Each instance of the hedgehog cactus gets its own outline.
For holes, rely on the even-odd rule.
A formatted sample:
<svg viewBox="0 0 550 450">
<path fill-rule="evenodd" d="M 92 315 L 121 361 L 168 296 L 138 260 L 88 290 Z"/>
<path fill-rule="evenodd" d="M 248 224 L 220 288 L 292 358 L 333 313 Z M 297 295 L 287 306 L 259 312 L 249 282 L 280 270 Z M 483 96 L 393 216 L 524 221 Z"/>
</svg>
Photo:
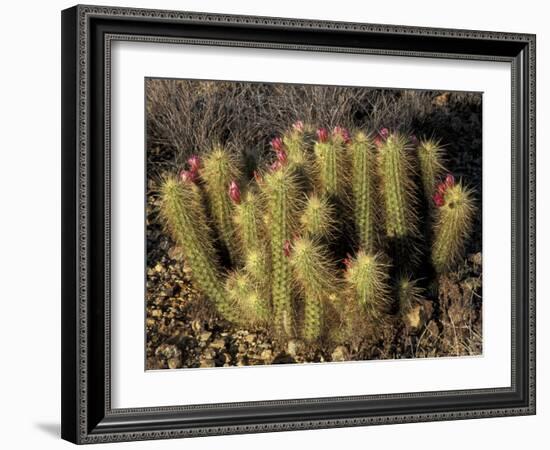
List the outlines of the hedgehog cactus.
<svg viewBox="0 0 550 450">
<path fill-rule="evenodd" d="M 249 190 L 242 201 L 240 199 L 240 193 L 237 195 L 229 195 L 234 201 L 235 205 L 234 220 L 238 233 L 238 237 L 242 248 L 242 254 L 246 255 L 249 252 L 257 249 L 261 242 L 262 232 L 261 209 L 260 200 L 258 195 Z"/>
<path fill-rule="evenodd" d="M 197 186 L 190 179 L 180 181 L 172 177 L 167 177 L 161 185 L 161 211 L 169 231 L 184 253 L 185 261 L 191 269 L 193 278 L 199 287 L 214 303 L 221 314 L 228 319 L 233 321 L 237 316 L 227 297 L 224 287 L 207 219 L 203 206 L 201 194 Z"/>
<path fill-rule="evenodd" d="M 329 301 L 331 293 L 335 292 L 338 282 L 335 268 L 329 256 L 322 246 L 309 238 L 303 237 L 298 239 L 294 242 L 290 258 L 291 264 L 294 270 L 295 277 L 303 293 L 305 304 L 303 331 L 304 338 L 308 341 L 316 340 L 321 336 L 325 319 L 324 314 L 324 304 Z"/>
<path fill-rule="evenodd" d="M 422 289 L 418 285 L 418 280 L 414 280 L 408 275 L 401 275 L 397 281 L 397 297 L 399 308 L 399 312 L 403 318 L 410 313 L 414 305 L 422 299 Z"/>
<path fill-rule="evenodd" d="M 332 198 L 337 198 L 341 200 L 345 199 L 345 192 L 347 185 L 348 171 L 346 149 L 345 149 L 347 141 L 339 132 L 330 136 L 326 129 L 322 128 L 317 131 L 318 139 L 314 146 L 316 169 L 318 175 L 321 193 Z"/>
<path fill-rule="evenodd" d="M 234 305 L 233 309 L 239 312 L 237 320 L 245 325 L 255 325 L 268 323 L 269 317 L 269 309 L 267 299 L 247 273 L 242 271 L 234 271 L 227 276 L 225 287 L 229 301 Z"/>
<path fill-rule="evenodd" d="M 386 235 L 391 238 L 404 239 L 417 235 L 417 218 L 415 212 L 415 188 L 413 180 L 413 172 L 408 145 L 406 138 L 399 134 L 389 134 L 379 147 L 378 157 L 379 161 L 379 169 L 382 187 L 382 194 L 384 206 Z"/>
<path fill-rule="evenodd" d="M 433 265 L 436 271 L 440 273 L 452 267 L 462 255 L 465 242 L 471 230 L 475 209 L 472 191 L 464 187 L 460 182 L 456 183 L 453 176 L 449 173 L 444 182 L 439 184 L 433 200 L 437 208 L 434 229 L 434 239 L 431 256 Z"/>
<path fill-rule="evenodd" d="M 417 147 L 418 160 L 424 195 L 428 201 L 431 200 L 432 196 L 435 191 L 437 181 L 444 169 L 443 162 L 442 150 L 438 142 L 430 139 L 425 140 L 421 140 Z"/>
<path fill-rule="evenodd" d="M 345 262 L 347 267 L 346 274 L 346 280 L 357 303 L 361 305 L 368 317 L 372 319 L 378 318 L 385 309 L 389 301 L 389 294 L 390 290 L 389 285 L 388 264 L 384 262 L 384 258 L 382 254 L 368 254 L 361 249 L 354 258 L 348 258 Z"/>
<path fill-rule="evenodd" d="M 233 220 L 234 201 L 237 195 L 241 195 L 237 191 L 235 181 L 240 175 L 237 163 L 234 156 L 221 146 L 216 146 L 212 151 L 205 156 L 202 169 L 200 174 L 205 183 L 205 187 L 210 205 L 213 218 L 221 240 L 228 250 L 232 263 L 239 261 L 239 254 L 235 239 L 235 232 Z"/>
<path fill-rule="evenodd" d="M 376 168 L 376 159 L 374 151 L 374 147 L 367 136 L 361 132 L 357 132 L 350 146 L 352 170 L 352 181 L 351 179 L 355 220 L 360 246 L 368 252 L 375 251 L 377 213 Z"/>
<path fill-rule="evenodd" d="M 288 244 L 296 228 L 296 217 L 298 209 L 298 184 L 296 175 L 291 168 L 285 166 L 266 174 L 262 188 L 267 208 L 267 216 L 270 232 L 272 275 L 272 284 L 271 288 L 275 327 L 279 335 L 288 336 L 293 334 L 294 319 L 293 315 L 291 267 L 288 258 Z"/>
</svg>

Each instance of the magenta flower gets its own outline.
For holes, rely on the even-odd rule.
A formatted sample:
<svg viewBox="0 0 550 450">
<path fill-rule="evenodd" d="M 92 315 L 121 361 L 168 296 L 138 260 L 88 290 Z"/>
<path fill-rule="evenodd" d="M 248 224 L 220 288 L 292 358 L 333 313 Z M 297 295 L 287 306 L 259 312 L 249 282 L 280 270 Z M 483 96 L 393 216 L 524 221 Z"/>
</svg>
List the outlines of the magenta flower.
<svg viewBox="0 0 550 450">
<path fill-rule="evenodd" d="M 201 167 L 201 161 L 199 156 L 197 155 L 192 155 L 187 161 L 191 172 L 198 173 Z"/>
<path fill-rule="evenodd" d="M 293 129 L 298 132 L 302 133 L 304 130 L 304 125 L 302 121 L 298 120 L 292 126 Z"/>
<path fill-rule="evenodd" d="M 323 143 L 328 141 L 329 136 L 328 132 L 326 128 L 319 128 L 316 132 L 317 138 L 319 142 Z"/>
<path fill-rule="evenodd" d="M 333 130 L 333 135 L 339 137 L 343 140 L 345 144 L 349 144 L 351 141 L 351 139 L 349 131 L 345 128 L 337 126 Z"/>
<path fill-rule="evenodd" d="M 385 128 L 385 127 L 380 130 L 379 134 L 383 139 L 387 139 L 388 135 L 389 137 L 389 132 L 388 128 Z"/>
<path fill-rule="evenodd" d="M 433 197 L 434 204 L 438 207 L 438 208 L 443 206 L 445 202 L 444 197 L 440 192 L 436 192 Z"/>
<path fill-rule="evenodd" d="M 272 139 L 270 143 L 272 148 L 276 151 L 280 151 L 284 149 L 284 145 L 282 139 L 279 137 L 275 137 L 277 138 Z"/>
<path fill-rule="evenodd" d="M 236 204 L 240 204 L 241 200 L 241 193 L 239 187 L 235 181 L 234 180 L 230 182 L 229 191 L 229 195 L 232 201 Z"/>
<path fill-rule="evenodd" d="M 289 257 L 291 252 L 291 244 L 289 240 L 285 240 L 284 244 L 283 245 L 284 256 Z"/>
<path fill-rule="evenodd" d="M 197 177 L 197 173 L 192 171 L 182 169 L 179 174 L 180 179 L 182 182 L 189 183 L 193 183 L 196 181 Z"/>
<path fill-rule="evenodd" d="M 455 180 L 454 176 L 450 173 L 449 173 L 446 175 L 445 182 L 446 187 L 450 187 L 454 186 L 455 182 Z"/>
</svg>

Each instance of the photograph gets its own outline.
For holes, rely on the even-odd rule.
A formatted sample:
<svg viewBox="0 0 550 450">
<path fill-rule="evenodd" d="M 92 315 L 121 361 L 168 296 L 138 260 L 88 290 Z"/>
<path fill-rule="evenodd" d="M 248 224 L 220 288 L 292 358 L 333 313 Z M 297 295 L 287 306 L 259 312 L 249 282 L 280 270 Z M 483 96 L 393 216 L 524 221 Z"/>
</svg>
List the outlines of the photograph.
<svg viewBox="0 0 550 450">
<path fill-rule="evenodd" d="M 482 310 L 482 93 L 369 87 L 183 79 L 145 78 L 146 229 L 145 370 L 224 367 L 473 356 L 483 355 Z"/>
</svg>

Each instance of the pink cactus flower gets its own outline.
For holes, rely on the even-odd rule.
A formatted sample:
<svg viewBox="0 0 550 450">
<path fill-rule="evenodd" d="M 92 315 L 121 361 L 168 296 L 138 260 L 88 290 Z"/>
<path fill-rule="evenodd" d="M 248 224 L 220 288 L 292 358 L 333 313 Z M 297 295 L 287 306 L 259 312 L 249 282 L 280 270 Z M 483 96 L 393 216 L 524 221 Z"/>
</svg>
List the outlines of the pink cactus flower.
<svg viewBox="0 0 550 450">
<path fill-rule="evenodd" d="M 183 170 L 180 171 L 179 176 L 181 181 L 185 183 L 192 183 L 196 182 L 197 177 L 197 173 L 193 171 L 183 169 Z"/>
<path fill-rule="evenodd" d="M 302 121 L 298 120 L 292 126 L 293 129 L 298 132 L 302 133 L 304 130 L 304 125 Z"/>
<path fill-rule="evenodd" d="M 272 139 L 270 143 L 272 148 L 277 152 L 282 150 L 284 149 L 284 145 L 282 139 L 279 137 L 275 137 L 277 138 Z"/>
<path fill-rule="evenodd" d="M 381 146 L 383 142 L 380 136 L 376 136 L 374 139 L 375 146 L 377 147 L 377 148 Z"/>
<path fill-rule="evenodd" d="M 333 134 L 334 136 L 338 136 L 343 140 L 345 144 L 349 144 L 351 141 L 351 139 L 349 131 L 345 128 L 337 126 L 333 130 Z"/>
<path fill-rule="evenodd" d="M 385 128 L 381 128 L 379 134 L 383 139 L 387 139 L 388 135 L 389 137 L 389 132 L 388 128 L 387 128 L 383 127 Z"/>
<path fill-rule="evenodd" d="M 319 128 L 316 132 L 317 138 L 319 142 L 323 143 L 328 141 L 329 136 L 328 132 L 326 128 Z"/>
<path fill-rule="evenodd" d="M 198 173 L 201 167 L 201 160 L 199 156 L 197 155 L 192 155 L 187 161 L 191 172 Z"/>
<path fill-rule="evenodd" d="M 288 158 L 287 159 L 287 154 L 284 149 L 280 149 L 282 150 L 277 151 L 276 155 L 277 159 L 277 161 L 279 161 L 281 165 L 286 165 Z"/>
<path fill-rule="evenodd" d="M 450 187 L 454 186 L 455 182 L 455 180 L 454 176 L 450 173 L 449 173 L 446 175 L 445 182 L 446 187 Z"/>
<path fill-rule="evenodd" d="M 289 257 L 291 252 L 291 244 L 289 240 L 285 240 L 284 244 L 283 245 L 284 256 Z"/>
<path fill-rule="evenodd" d="M 229 191 L 229 195 L 232 201 L 236 204 L 240 204 L 241 200 L 241 193 L 239 187 L 235 181 L 234 180 L 230 182 Z"/>
<path fill-rule="evenodd" d="M 436 192 L 433 197 L 434 204 L 438 207 L 438 208 L 443 206 L 445 202 L 444 197 L 440 192 Z"/>
</svg>

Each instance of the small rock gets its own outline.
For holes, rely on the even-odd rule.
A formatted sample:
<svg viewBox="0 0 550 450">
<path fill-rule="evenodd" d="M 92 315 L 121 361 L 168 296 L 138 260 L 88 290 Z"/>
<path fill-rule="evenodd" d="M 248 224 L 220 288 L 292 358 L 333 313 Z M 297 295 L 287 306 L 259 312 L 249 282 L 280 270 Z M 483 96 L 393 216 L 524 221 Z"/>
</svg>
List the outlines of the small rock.
<svg viewBox="0 0 550 450">
<path fill-rule="evenodd" d="M 246 338 L 244 338 L 247 343 L 252 343 L 257 340 L 257 335 L 255 334 L 249 334 L 244 337 Z"/>
<path fill-rule="evenodd" d="M 217 349 L 221 349 L 225 347 L 225 343 L 226 344 L 224 339 L 216 339 L 209 345 L 213 348 Z"/>
<path fill-rule="evenodd" d="M 182 364 L 181 357 L 179 358 L 172 358 L 168 359 L 167 364 L 168 362 L 168 367 L 171 369 L 177 369 L 182 367 Z"/>
<path fill-rule="evenodd" d="M 345 361 L 349 360 L 349 353 L 347 348 L 343 346 L 337 346 L 331 355 L 331 358 L 333 362 L 338 362 Z"/>
<path fill-rule="evenodd" d="M 304 343 L 301 341 L 292 339 L 288 342 L 287 347 L 287 352 L 290 356 L 294 357 L 299 353 L 301 353 L 304 349 Z"/>
<path fill-rule="evenodd" d="M 271 361 L 273 357 L 273 353 L 271 349 L 265 349 L 267 350 L 263 350 L 260 356 L 263 361 L 267 362 L 271 362 Z"/>
<path fill-rule="evenodd" d="M 197 320 L 194 320 L 191 325 L 193 330 L 197 333 L 201 331 L 202 330 L 202 326 L 201 321 Z"/>
<path fill-rule="evenodd" d="M 201 359 L 200 362 L 200 367 L 202 368 L 215 367 L 215 361 L 212 359 Z"/>
<path fill-rule="evenodd" d="M 213 332 L 205 331 L 201 333 L 199 338 L 201 342 L 205 342 L 209 340 Z"/>
</svg>

